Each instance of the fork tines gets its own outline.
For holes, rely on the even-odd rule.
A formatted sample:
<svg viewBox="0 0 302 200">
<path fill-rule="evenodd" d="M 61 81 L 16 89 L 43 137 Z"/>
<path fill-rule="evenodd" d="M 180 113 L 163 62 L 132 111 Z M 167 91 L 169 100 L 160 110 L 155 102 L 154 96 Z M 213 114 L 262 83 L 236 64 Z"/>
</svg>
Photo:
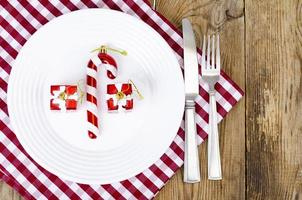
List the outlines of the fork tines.
<svg viewBox="0 0 302 200">
<path fill-rule="evenodd" d="M 220 71 L 220 54 L 219 39 L 219 35 L 211 35 L 213 36 L 208 35 L 208 38 L 206 42 L 206 36 L 204 35 L 202 44 L 202 58 L 201 56 L 202 62 L 202 71 L 206 73 L 212 72 L 213 70 L 218 71 Z M 207 53 L 205 56 L 205 52 L 207 51 Z M 211 41 L 212 39 L 212 43 Z M 206 48 L 207 45 L 207 49 Z M 216 60 L 215 58 L 216 56 Z"/>
</svg>

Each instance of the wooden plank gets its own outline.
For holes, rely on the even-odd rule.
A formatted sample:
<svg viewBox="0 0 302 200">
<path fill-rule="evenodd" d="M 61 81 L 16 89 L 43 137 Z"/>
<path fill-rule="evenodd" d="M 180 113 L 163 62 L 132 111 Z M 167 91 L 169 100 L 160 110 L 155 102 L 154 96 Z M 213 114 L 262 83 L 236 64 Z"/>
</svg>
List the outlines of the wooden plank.
<svg viewBox="0 0 302 200">
<path fill-rule="evenodd" d="M 246 157 L 247 161 L 247 198 L 252 199 L 302 199 L 301 186 L 302 188 L 302 137 L 302 68 L 301 64 L 302 58 L 301 38 L 302 22 L 302 7 L 301 0 L 253 0 L 245 0 L 246 22 L 246 102 L 247 108 L 246 113 L 247 121 L 247 125 L 246 129 L 247 149 Z"/>
<path fill-rule="evenodd" d="M 223 181 L 211 181 L 207 180 L 207 170 L 206 143 L 200 147 L 200 159 L 202 170 L 202 181 L 198 184 L 191 185 L 182 183 L 183 175 L 182 173 L 183 169 L 179 170 L 177 173 L 160 192 L 156 198 L 157 200 L 180 199 L 245 199 L 245 102 L 243 98 L 220 125 L 220 140 L 223 170 Z M 223 64 L 223 68 L 244 90 L 245 84 L 244 21 L 243 11 L 244 7 L 243 1 L 230 1 L 226 0 L 222 1 L 190 0 L 157 0 L 158 5 L 156 9 L 161 13 L 179 28 L 181 28 L 181 21 L 184 17 L 188 17 L 191 21 L 197 38 L 201 38 L 202 34 L 211 34 L 219 31 L 221 37 L 221 47 Z"/>
<path fill-rule="evenodd" d="M 18 194 L 20 193 L 18 193 L 5 183 L 4 182 L 0 180 L 0 199 L 3 200 L 20 200 L 23 198 Z"/>
</svg>

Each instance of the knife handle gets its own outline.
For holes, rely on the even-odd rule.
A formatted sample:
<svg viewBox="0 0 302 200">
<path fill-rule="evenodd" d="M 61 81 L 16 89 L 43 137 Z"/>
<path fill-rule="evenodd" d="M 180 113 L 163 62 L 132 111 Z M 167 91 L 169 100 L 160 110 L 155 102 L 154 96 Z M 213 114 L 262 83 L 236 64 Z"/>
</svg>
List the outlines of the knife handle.
<svg viewBox="0 0 302 200">
<path fill-rule="evenodd" d="M 185 148 L 184 169 L 184 182 L 189 183 L 193 183 L 200 182 L 200 173 L 199 160 L 197 142 L 197 136 L 195 118 L 195 104 L 194 100 L 188 100 L 186 101 L 185 110 Z"/>
</svg>

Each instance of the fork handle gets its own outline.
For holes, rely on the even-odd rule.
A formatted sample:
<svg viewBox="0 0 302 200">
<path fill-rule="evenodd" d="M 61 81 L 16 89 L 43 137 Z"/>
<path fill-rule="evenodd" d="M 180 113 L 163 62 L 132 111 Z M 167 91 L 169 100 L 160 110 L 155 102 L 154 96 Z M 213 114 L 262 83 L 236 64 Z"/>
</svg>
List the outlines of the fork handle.
<svg viewBox="0 0 302 200">
<path fill-rule="evenodd" d="M 215 90 L 214 92 L 210 92 L 210 104 L 209 121 L 209 125 L 208 146 L 208 179 L 211 180 L 222 180 L 221 163 L 219 145 L 219 137 L 218 133 L 217 116 L 217 111 L 215 95 Z"/>
<path fill-rule="evenodd" d="M 186 102 L 185 111 L 185 149 L 184 170 L 184 182 L 189 183 L 193 183 L 200 182 L 200 173 L 199 160 L 197 142 L 197 136 L 195 118 L 195 102 L 193 101 L 188 101 Z"/>
</svg>

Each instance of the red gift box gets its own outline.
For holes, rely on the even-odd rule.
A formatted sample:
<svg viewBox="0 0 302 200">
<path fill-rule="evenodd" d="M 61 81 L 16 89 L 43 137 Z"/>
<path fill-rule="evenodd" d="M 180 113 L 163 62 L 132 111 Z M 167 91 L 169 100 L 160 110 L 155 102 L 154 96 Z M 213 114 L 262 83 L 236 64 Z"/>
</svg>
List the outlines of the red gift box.
<svg viewBox="0 0 302 200">
<path fill-rule="evenodd" d="M 50 90 L 51 96 L 52 94 L 50 101 L 50 109 L 53 110 L 63 110 L 61 111 L 68 110 L 75 110 L 77 109 L 78 95 L 78 91 L 77 93 L 78 87 L 75 85 L 51 85 Z"/>
<path fill-rule="evenodd" d="M 128 83 L 121 84 L 119 83 L 117 84 L 108 84 L 107 87 L 107 105 L 108 111 L 117 111 L 122 109 L 128 111 L 133 109 L 133 103 L 132 92 L 133 92 L 132 88 L 132 84 Z"/>
</svg>

